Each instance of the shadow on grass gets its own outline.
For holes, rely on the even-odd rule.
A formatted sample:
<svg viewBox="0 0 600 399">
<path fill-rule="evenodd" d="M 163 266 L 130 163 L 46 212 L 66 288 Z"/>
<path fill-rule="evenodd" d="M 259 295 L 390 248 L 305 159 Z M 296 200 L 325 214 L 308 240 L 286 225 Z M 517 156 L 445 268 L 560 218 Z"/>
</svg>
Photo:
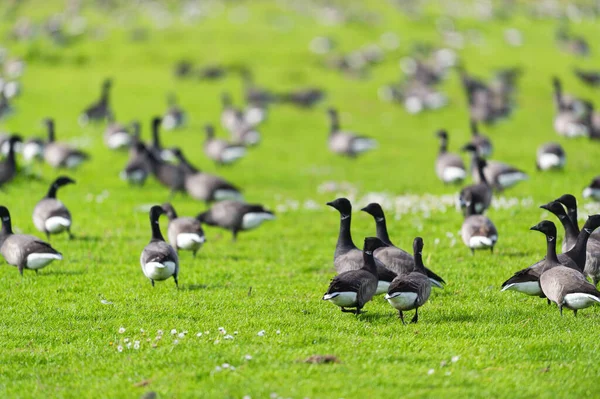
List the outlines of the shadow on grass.
<svg viewBox="0 0 600 399">
<path fill-rule="evenodd" d="M 62 275 L 66 276 L 77 275 L 82 275 L 86 273 L 86 271 L 80 270 L 52 270 L 45 273 L 43 274 L 48 275 Z"/>
<path fill-rule="evenodd" d="M 195 291 L 199 290 L 203 290 L 208 289 L 208 285 L 204 284 L 188 284 L 190 285 L 186 285 L 181 288 L 183 290 Z"/>
<path fill-rule="evenodd" d="M 101 241 L 101 237 L 99 236 L 82 236 L 74 235 L 72 240 L 74 241 L 89 242 L 99 242 Z"/>
</svg>

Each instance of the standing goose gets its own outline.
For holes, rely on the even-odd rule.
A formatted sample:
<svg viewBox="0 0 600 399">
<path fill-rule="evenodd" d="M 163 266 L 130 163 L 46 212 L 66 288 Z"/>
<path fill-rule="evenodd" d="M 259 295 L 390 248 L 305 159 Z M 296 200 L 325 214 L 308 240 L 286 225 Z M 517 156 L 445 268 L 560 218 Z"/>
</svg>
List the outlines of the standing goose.
<svg viewBox="0 0 600 399">
<path fill-rule="evenodd" d="M 79 117 L 79 122 L 80 126 L 84 126 L 91 122 L 100 122 L 104 120 L 109 116 L 110 112 L 109 97 L 112 84 L 112 79 L 107 79 L 103 82 L 100 100 L 86 108 L 83 112 Z"/>
<path fill-rule="evenodd" d="M 415 261 L 412 255 L 394 245 L 390 240 L 388 233 L 385 216 L 382 207 L 377 203 L 371 203 L 361 210 L 371 215 L 375 220 L 377 237 L 384 242 L 387 246 L 379 248 L 374 252 L 375 257 L 381 261 L 388 269 L 398 275 L 407 274 L 415 270 Z M 439 276 L 425 267 L 426 276 L 430 279 L 431 284 L 439 288 L 443 288 L 444 280 Z"/>
<path fill-rule="evenodd" d="M 471 249 L 472 255 L 476 249 L 487 249 L 489 248 L 492 253 L 495 245 L 498 239 L 498 233 L 493 223 L 486 216 L 477 214 L 474 207 L 473 196 L 472 192 L 466 192 L 464 198 L 466 206 L 466 216 L 461 228 L 461 236 L 465 245 Z"/>
<path fill-rule="evenodd" d="M 55 260 L 63 260 L 62 254 L 57 251 L 48 244 L 33 236 L 21 234 L 14 234 L 12 230 L 10 213 L 6 207 L 0 205 L 0 217 L 2 220 L 2 229 L 0 232 L 0 252 L 8 264 L 19 267 L 17 268 L 22 276 L 24 268 L 37 271 Z"/>
<path fill-rule="evenodd" d="M 322 299 L 329 301 L 340 307 L 342 312 L 349 312 L 359 314 L 366 303 L 371 300 L 376 293 L 378 286 L 378 271 L 373 253 L 377 249 L 385 245 L 382 241 L 374 237 L 365 238 L 362 254 L 362 259 L 358 262 L 360 267 L 340 273 L 332 279 L 328 289 Z M 345 308 L 355 308 L 354 312 Z"/>
<path fill-rule="evenodd" d="M 150 242 L 146 245 L 141 254 L 140 258 L 140 262 L 144 275 L 151 280 L 153 288 L 156 281 L 163 281 L 173 276 L 176 285 L 178 288 L 178 282 L 179 262 L 177 253 L 172 246 L 166 243 L 160 231 L 159 220 L 160 215 L 165 213 L 162 207 L 158 206 L 153 206 L 149 212 L 152 235 Z"/>
<path fill-rule="evenodd" d="M 445 184 L 462 182 L 467 177 L 463 160 L 458 155 L 447 152 L 448 142 L 448 133 L 444 130 L 439 130 L 436 135 L 440 140 L 440 146 L 435 165 L 435 170 L 438 177 Z"/>
<path fill-rule="evenodd" d="M 519 169 L 505 163 L 493 160 L 487 160 L 486 165 L 483 171 L 489 184 L 498 191 L 502 191 L 507 188 L 509 188 L 520 182 L 528 179 L 528 175 Z M 472 172 L 474 180 L 477 182 L 481 181 L 479 174 L 475 166 L 472 164 Z"/>
<path fill-rule="evenodd" d="M 493 148 L 492 144 L 489 138 L 483 135 L 481 135 L 478 126 L 477 121 L 471 119 L 470 124 L 472 136 L 470 144 L 472 144 L 476 149 L 479 156 L 483 158 L 487 158 L 492 155 Z"/>
<path fill-rule="evenodd" d="M 185 250 L 192 251 L 194 258 L 197 252 L 202 246 L 206 240 L 200 221 L 198 219 L 189 217 L 179 217 L 173 207 L 170 203 L 166 203 L 161 206 L 169 219 L 168 230 L 168 236 L 170 244 L 174 247 L 176 251 Z"/>
<path fill-rule="evenodd" d="M 174 196 L 178 192 L 183 192 L 185 189 L 185 171 L 179 166 L 165 162 L 162 158 L 157 157 L 156 152 L 147 149 L 146 153 L 148 157 L 151 172 L 162 185 L 170 189 L 170 197 Z"/>
<path fill-rule="evenodd" d="M 415 237 L 413 245 L 415 267 L 413 271 L 407 274 L 399 275 L 394 279 L 390 285 L 385 298 L 391 305 L 398 310 L 401 321 L 405 325 L 403 311 L 415 309 L 415 314 L 410 323 L 418 323 L 418 310 L 429 298 L 431 291 L 431 280 L 427 277 L 425 268 L 422 258 L 423 239 L 420 237 Z"/>
<path fill-rule="evenodd" d="M 566 154 L 562 146 L 559 143 L 552 142 L 543 144 L 537 149 L 536 158 L 536 166 L 538 170 L 544 171 L 552 169 L 562 169 L 566 162 Z"/>
<path fill-rule="evenodd" d="M 137 141 L 130 149 L 128 162 L 125 167 L 121 172 L 120 177 L 124 180 L 128 181 L 131 184 L 143 186 L 149 174 L 152 173 L 152 163 L 150 154 L 145 145 L 141 141 Z"/>
<path fill-rule="evenodd" d="M 214 127 L 211 125 L 205 125 L 206 139 L 203 148 L 206 155 L 218 165 L 231 164 L 244 157 L 246 153 L 246 148 L 241 145 L 231 144 L 224 140 L 215 138 L 214 133 Z"/>
<path fill-rule="evenodd" d="M 559 135 L 570 138 L 583 136 L 587 136 L 590 132 L 589 129 L 584 120 L 582 110 L 579 110 L 580 106 L 578 106 L 577 101 L 566 99 L 562 91 L 562 86 L 560 80 L 555 76 L 553 80 L 555 107 L 556 105 L 556 114 L 554 120 L 554 129 Z"/>
<path fill-rule="evenodd" d="M 54 168 L 75 168 L 85 161 L 89 158 L 88 154 L 77 149 L 73 148 L 66 144 L 55 141 L 55 125 L 53 119 L 48 118 L 43 121 L 47 125 L 48 135 L 48 141 L 44 148 L 44 161 Z"/>
<path fill-rule="evenodd" d="M 25 162 L 30 163 L 35 160 L 43 160 L 43 155 L 44 151 L 45 143 L 40 137 L 34 137 L 36 138 L 31 138 L 25 141 L 23 145 L 22 152 L 23 158 Z"/>
<path fill-rule="evenodd" d="M 235 114 L 236 121 L 234 126 L 230 131 L 233 142 L 240 145 L 249 146 L 256 146 L 261 140 L 261 136 L 259 132 L 251 125 L 244 119 L 244 115 L 240 111 L 236 111 Z"/>
<path fill-rule="evenodd" d="M 363 136 L 357 135 L 351 132 L 347 132 L 340 130 L 339 118 L 337 110 L 329 107 L 328 112 L 330 120 L 330 131 L 328 141 L 329 149 L 334 153 L 347 156 L 353 158 L 363 153 L 374 149 L 377 147 L 377 143 L 374 139 Z"/>
<path fill-rule="evenodd" d="M 340 212 L 340 228 L 334 254 L 334 265 L 337 273 L 342 273 L 351 270 L 356 270 L 361 268 L 363 264 L 361 251 L 357 248 L 353 242 L 351 234 L 351 220 L 352 206 L 349 200 L 345 198 L 339 198 L 335 200 L 327 203 L 327 205 L 332 207 Z M 378 280 L 377 295 L 387 292 L 390 283 L 396 277 L 396 273 L 387 268 L 379 259 L 375 258 Z"/>
<path fill-rule="evenodd" d="M 48 240 L 50 239 L 50 234 L 57 234 L 67 230 L 69 238 L 73 238 L 70 230 L 72 222 L 70 212 L 62 202 L 56 198 L 57 190 L 61 187 L 70 184 L 74 184 L 75 181 L 65 176 L 61 176 L 52 183 L 45 197 L 40 200 L 36 205 L 33 212 L 33 222 L 38 231 L 45 233 Z"/>
<path fill-rule="evenodd" d="M 563 253 L 568 251 L 574 247 L 577 241 L 579 232 L 578 228 L 574 225 L 571 219 L 567 214 L 561 203 L 558 201 L 552 201 L 547 204 L 541 205 L 540 208 L 547 210 L 556 216 L 559 220 L 564 228 L 565 234 L 561 249 Z"/>
<path fill-rule="evenodd" d="M 177 100 L 174 94 L 172 92 L 167 98 L 169 108 L 168 109 L 162 118 L 162 127 L 167 130 L 171 130 L 179 128 L 185 125 L 186 119 L 186 115 L 183 109 L 177 104 Z"/>
<path fill-rule="evenodd" d="M 151 128 L 152 136 L 152 145 L 147 149 L 153 154 L 155 158 L 165 161 L 170 162 L 175 162 L 176 159 L 171 149 L 165 149 L 161 146 L 160 133 L 160 129 L 162 121 L 161 117 L 154 117 L 152 120 L 152 130 Z"/>
<path fill-rule="evenodd" d="M 105 145 L 110 149 L 114 150 L 119 149 L 126 148 L 130 146 L 132 141 L 132 137 L 126 126 L 116 122 L 112 113 L 110 113 L 108 117 L 109 124 L 107 126 L 104 132 L 104 136 L 103 137 Z"/>
<path fill-rule="evenodd" d="M 222 105 L 221 118 L 221 123 L 224 128 L 232 133 L 236 129 L 239 119 L 238 115 L 238 111 L 233 107 L 231 97 L 229 93 L 224 92 L 221 96 Z"/>
<path fill-rule="evenodd" d="M 273 212 L 266 209 L 263 205 L 257 204 L 248 204 L 240 201 L 232 200 L 225 200 L 214 204 L 209 210 L 200 214 L 196 217 L 199 221 L 207 225 L 220 227 L 232 232 L 233 237 L 233 241 L 237 241 L 237 236 L 239 232 L 253 229 L 259 226 L 266 220 L 274 220 L 275 216 Z"/>
<path fill-rule="evenodd" d="M 585 187 L 582 194 L 584 198 L 591 198 L 596 201 L 600 201 L 600 176 L 596 176 L 586 188 Z"/>
<path fill-rule="evenodd" d="M 486 175 L 485 177 L 484 169 L 487 165 L 487 161 L 479 157 L 476 148 L 471 144 L 469 144 L 463 148 L 472 154 L 472 163 L 476 165 L 478 175 L 479 179 L 479 183 L 473 184 L 464 188 L 460 191 L 458 200 L 460 208 L 466 211 L 467 205 L 467 193 L 470 193 L 471 202 L 473 202 L 473 208 L 476 214 L 481 214 L 490 207 L 493 195 L 492 188 L 488 182 Z"/>
<path fill-rule="evenodd" d="M 0 161 L 0 189 L 7 183 L 11 181 L 15 176 L 17 172 L 16 158 L 15 151 L 15 144 L 21 141 L 21 137 L 18 135 L 11 135 L 8 141 L 9 143 L 9 148 L 7 157 L 4 160 Z"/>
<path fill-rule="evenodd" d="M 578 217 L 577 205 L 577 201 L 575 197 L 571 194 L 565 194 L 555 200 L 560 203 L 566 208 L 568 216 L 576 230 L 578 234 L 580 230 L 579 228 Z M 564 253 L 564 248 L 563 251 Z"/>
</svg>

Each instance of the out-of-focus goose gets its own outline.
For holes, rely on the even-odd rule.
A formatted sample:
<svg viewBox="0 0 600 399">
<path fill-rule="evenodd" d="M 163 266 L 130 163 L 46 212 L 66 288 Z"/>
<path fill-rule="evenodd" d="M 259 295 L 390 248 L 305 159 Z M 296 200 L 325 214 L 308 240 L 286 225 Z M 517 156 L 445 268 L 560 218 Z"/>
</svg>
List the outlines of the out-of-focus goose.
<svg viewBox="0 0 600 399">
<path fill-rule="evenodd" d="M 320 102 L 325 96 L 325 94 L 323 90 L 316 88 L 305 88 L 281 94 L 279 97 L 282 102 L 292 104 L 298 107 L 305 108 L 311 108 Z"/>
<path fill-rule="evenodd" d="M 152 235 L 150 241 L 143 250 L 140 257 L 140 263 L 144 274 L 151 282 L 153 287 L 156 281 L 168 280 L 172 276 L 178 288 L 178 282 L 179 262 L 177 253 L 172 246 L 165 242 L 160 230 L 159 221 L 159 216 L 165 213 L 162 207 L 158 206 L 153 206 L 149 212 Z"/>
<path fill-rule="evenodd" d="M 102 83 L 101 95 L 100 99 L 95 103 L 86 108 L 83 112 L 79 117 L 79 125 L 84 126 L 91 122 L 100 122 L 105 120 L 109 116 L 110 112 L 110 106 L 109 101 L 110 91 L 112 84 L 112 79 L 107 79 Z"/>
<path fill-rule="evenodd" d="M 45 143 L 41 138 L 36 137 L 28 139 L 23 143 L 22 150 L 23 159 L 28 163 L 30 163 L 35 160 L 43 160 L 43 156 Z"/>
<path fill-rule="evenodd" d="M 171 130 L 179 128 L 185 125 L 186 119 L 186 114 L 184 110 L 177 104 L 177 100 L 174 94 L 172 92 L 168 97 L 168 109 L 162 118 L 162 127 L 167 130 Z"/>
<path fill-rule="evenodd" d="M 591 182 L 583 191 L 583 194 L 582 194 L 584 198 L 591 198 L 596 201 L 600 201 L 600 176 L 596 176 Z"/>
<path fill-rule="evenodd" d="M 465 179 L 466 173 L 463 160 L 457 155 L 447 151 L 449 137 L 447 131 L 443 130 L 439 130 L 436 135 L 440 140 L 440 146 L 437 158 L 436 157 L 435 170 L 437 175 L 440 180 L 446 184 L 453 183 L 460 183 Z"/>
<path fill-rule="evenodd" d="M 176 158 L 173 153 L 172 149 L 166 149 L 162 147 L 160 137 L 160 129 L 162 121 L 161 117 L 154 117 L 152 120 L 151 130 L 152 134 L 152 141 L 151 145 L 147 148 L 155 157 L 161 160 L 169 162 L 175 162 Z"/>
<path fill-rule="evenodd" d="M 48 240 L 51 234 L 57 234 L 67 230 L 70 239 L 72 238 L 71 227 L 72 221 L 70 212 L 64 204 L 56 198 L 57 190 L 61 187 L 76 182 L 70 178 L 65 176 L 61 176 L 52 183 L 45 197 L 40 200 L 36 205 L 33 212 L 33 222 L 38 231 L 45 233 Z"/>
<path fill-rule="evenodd" d="M 392 306 L 398 310 L 401 321 L 405 324 L 403 312 L 409 310 L 415 309 L 415 314 L 410 323 L 418 323 L 418 310 L 429 298 L 431 291 L 431 282 L 426 273 L 422 258 L 423 239 L 420 237 L 416 237 L 413 244 L 413 250 L 415 263 L 415 267 L 413 271 L 407 274 L 398 275 L 392 282 L 389 287 L 385 298 Z"/>
<path fill-rule="evenodd" d="M 482 214 L 491 204 L 493 194 L 492 189 L 485 176 L 484 169 L 487 165 L 487 161 L 479 157 L 476 148 L 471 144 L 469 144 L 463 148 L 472 154 L 473 159 L 471 163 L 476 164 L 478 176 L 480 182 L 466 187 L 460 191 L 458 201 L 461 209 L 466 210 L 467 206 L 466 194 L 469 193 L 475 214 Z"/>
<path fill-rule="evenodd" d="M 233 107 L 231 97 L 229 93 L 224 92 L 221 96 L 222 105 L 221 118 L 222 127 L 231 132 L 234 131 L 237 126 L 239 118 L 238 115 L 238 110 Z"/>
<path fill-rule="evenodd" d="M 329 301 L 340 307 L 342 312 L 349 312 L 359 314 L 366 303 L 371 300 L 376 293 L 378 286 L 378 278 L 376 262 L 373 256 L 373 251 L 385 245 L 382 241 L 374 237 L 367 237 L 365 240 L 362 253 L 362 259 L 358 262 L 360 267 L 340 273 L 332 279 L 328 289 L 322 299 Z M 349 310 L 345 308 L 354 308 L 354 310 Z"/>
<path fill-rule="evenodd" d="M 486 165 L 483 170 L 487 181 L 495 190 L 502 191 L 515 185 L 520 182 L 528 179 L 528 175 L 524 172 L 517 168 L 499 161 L 491 160 L 487 160 Z M 472 175 L 475 182 L 481 182 L 479 174 L 476 164 L 471 166 L 472 170 Z"/>
<path fill-rule="evenodd" d="M 0 252 L 8 264 L 19 267 L 17 268 L 22 276 L 24 268 L 37 271 L 55 260 L 62 260 L 62 254 L 57 251 L 47 243 L 31 235 L 17 234 L 13 234 L 10 213 L 6 207 L 0 205 L 0 217 L 2 221 L 2 229 L 0 232 Z"/>
<path fill-rule="evenodd" d="M 563 51 L 571 53 L 575 55 L 582 56 L 588 56 L 590 52 L 590 48 L 588 43 L 584 37 L 572 35 L 566 28 L 562 27 L 557 30 L 556 35 L 556 40 L 558 45 Z"/>
<path fill-rule="evenodd" d="M 328 112 L 330 120 L 330 131 L 328 141 L 329 149 L 336 154 L 345 155 L 351 158 L 353 158 L 365 152 L 372 150 L 377 147 L 377 143 L 374 139 L 363 136 L 357 135 L 353 133 L 340 130 L 339 118 L 337 110 L 330 108 Z"/>
<path fill-rule="evenodd" d="M 242 77 L 244 89 L 244 93 L 245 101 L 250 104 L 255 104 L 265 106 L 274 101 L 275 101 L 276 97 L 271 91 L 258 87 L 254 81 L 254 77 L 251 71 L 247 68 L 241 68 L 240 72 Z"/>
<path fill-rule="evenodd" d="M 239 232 L 253 229 L 259 226 L 265 221 L 275 219 L 274 213 L 263 206 L 259 204 L 250 204 L 234 200 L 226 200 L 214 203 L 209 210 L 198 215 L 197 219 L 201 222 L 207 225 L 220 227 L 232 232 L 234 242 Z"/>
<path fill-rule="evenodd" d="M 585 111 L 581 105 L 579 105 L 572 101 L 569 104 L 562 91 L 562 85 L 560 81 L 557 77 L 553 77 L 554 94 L 554 98 L 556 109 L 556 114 L 554 120 L 554 129 L 559 135 L 571 138 L 573 137 L 586 136 L 590 133 L 589 128 L 585 122 L 584 117 Z"/>
<path fill-rule="evenodd" d="M 169 243 L 178 251 L 181 249 L 184 250 L 192 251 L 194 258 L 197 252 L 202 246 L 206 240 L 200 221 L 198 219 L 190 217 L 179 217 L 173 207 L 169 202 L 161 205 L 169 219 L 168 232 Z"/>
<path fill-rule="evenodd" d="M 203 147 L 206 155 L 218 165 L 231 164 L 245 156 L 246 152 L 246 148 L 242 145 L 230 144 L 226 140 L 215 138 L 214 131 L 214 127 L 211 125 L 205 125 L 206 139 Z"/>
<path fill-rule="evenodd" d="M 112 113 L 110 113 L 108 117 L 109 122 L 104 132 L 104 142 L 107 147 L 114 150 L 119 149 L 126 148 L 130 146 L 132 141 L 132 137 L 126 126 L 122 124 L 116 122 Z"/>
<path fill-rule="evenodd" d="M 382 207 L 377 203 L 371 203 L 361 210 L 371 215 L 375 220 L 377 237 L 384 242 L 387 246 L 377 249 L 374 253 L 376 258 L 380 260 L 387 268 L 398 275 L 407 274 L 415 270 L 415 261 L 412 255 L 394 245 L 390 240 L 387 229 L 385 216 Z M 425 273 L 433 285 L 439 288 L 443 288 L 444 280 L 439 276 L 425 267 Z"/>
<path fill-rule="evenodd" d="M 566 162 L 566 154 L 562 146 L 559 143 L 552 142 L 543 144 L 537 149 L 536 158 L 536 166 L 538 170 L 546 171 L 552 169 L 562 169 Z"/>
<path fill-rule="evenodd" d="M 129 159 L 125 167 L 121 172 L 120 177 L 124 180 L 128 181 L 130 184 L 139 185 L 144 185 L 145 182 L 149 174 L 152 173 L 152 163 L 150 154 L 142 142 L 139 141 L 130 148 Z"/>
<path fill-rule="evenodd" d="M 471 249 L 472 255 L 476 249 L 489 249 L 492 253 L 498 239 L 498 233 L 495 226 L 490 219 L 483 215 L 476 214 L 472 197 L 472 193 L 466 192 L 464 198 L 466 205 L 466 216 L 461 228 L 461 236 L 465 245 Z"/>
<path fill-rule="evenodd" d="M 16 143 L 21 142 L 21 137 L 18 135 L 11 135 L 8 141 L 9 145 L 8 155 L 5 159 L 0 161 L 0 188 L 10 181 L 16 176 L 17 170 L 15 148 Z"/>
<path fill-rule="evenodd" d="M 470 124 L 472 136 L 470 143 L 475 147 L 479 156 L 483 158 L 487 158 L 492 155 L 493 148 L 492 144 L 489 138 L 481 134 L 478 127 L 477 121 L 471 119 Z"/>
<path fill-rule="evenodd" d="M 600 71 L 595 70 L 591 71 L 590 70 L 586 71 L 578 68 L 574 68 L 573 71 L 576 77 L 582 82 L 588 86 L 592 87 L 596 87 L 600 86 Z"/>
<path fill-rule="evenodd" d="M 261 140 L 261 136 L 259 132 L 250 124 L 244 119 L 244 114 L 240 111 L 236 111 L 235 115 L 236 121 L 233 127 L 230 131 L 231 136 L 232 140 L 235 144 L 238 144 L 251 147 L 259 144 Z"/>
<path fill-rule="evenodd" d="M 183 192 L 185 189 L 185 182 L 186 174 L 182 167 L 166 162 L 157 156 L 155 152 L 149 150 L 145 152 L 147 153 L 151 172 L 162 185 L 169 188 L 171 197 L 178 192 Z"/>
<path fill-rule="evenodd" d="M 75 168 L 85 161 L 89 158 L 88 154 L 80 150 L 73 148 L 67 144 L 55 141 L 55 125 L 53 119 L 48 118 L 44 120 L 47 127 L 48 135 L 48 140 L 44 148 L 44 161 L 54 168 Z"/>
</svg>

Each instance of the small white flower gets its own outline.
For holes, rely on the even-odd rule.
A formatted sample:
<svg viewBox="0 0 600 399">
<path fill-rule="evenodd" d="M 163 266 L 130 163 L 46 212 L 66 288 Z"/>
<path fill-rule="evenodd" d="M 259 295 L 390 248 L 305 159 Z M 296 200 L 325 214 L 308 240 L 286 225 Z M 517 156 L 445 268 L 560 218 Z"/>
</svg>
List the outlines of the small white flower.
<svg viewBox="0 0 600 399">
<path fill-rule="evenodd" d="M 100 302 L 105 305 L 109 305 L 113 303 L 107 300 L 103 299 Z"/>
<path fill-rule="evenodd" d="M 218 330 L 221 334 L 225 334 L 226 332 L 226 331 L 223 327 L 219 327 Z"/>
<path fill-rule="evenodd" d="M 225 335 L 224 338 L 226 340 L 232 340 L 235 338 L 231 335 Z"/>
<path fill-rule="evenodd" d="M 131 349 L 132 343 L 130 342 L 128 343 L 127 343 L 126 347 L 128 348 L 126 349 Z"/>
<path fill-rule="evenodd" d="M 156 336 L 155 340 L 161 340 L 162 339 L 162 335 L 157 335 L 159 336 Z"/>
<path fill-rule="evenodd" d="M 117 348 L 118 352 L 122 352 L 123 350 L 123 348 L 120 344 Z"/>
<path fill-rule="evenodd" d="M 273 399 L 277 399 L 278 397 L 277 393 L 273 392 L 270 394 L 270 398 Z"/>
<path fill-rule="evenodd" d="M 220 366 L 224 369 L 226 369 L 230 367 L 230 364 L 228 363 L 224 363 Z"/>
<path fill-rule="evenodd" d="M 174 345 L 177 345 L 179 342 L 176 338 L 173 342 Z"/>
<path fill-rule="evenodd" d="M 134 344 L 133 348 L 136 350 L 140 349 L 140 341 L 135 341 Z"/>
<path fill-rule="evenodd" d="M 236 368 L 234 366 L 230 366 L 230 370 L 234 371 Z"/>
<path fill-rule="evenodd" d="M 185 335 L 189 334 L 188 333 L 188 332 L 189 331 L 185 330 L 181 332 Z"/>
<path fill-rule="evenodd" d="M 234 333 L 234 335 L 238 335 L 238 331 L 234 331 L 233 335 Z"/>
<path fill-rule="evenodd" d="M 432 375 L 435 371 L 434 369 L 429 369 L 427 373 L 428 375 Z"/>
<path fill-rule="evenodd" d="M 124 341 L 126 343 L 130 342 L 129 341 L 129 338 L 125 338 Z"/>
<path fill-rule="evenodd" d="M 120 327 L 118 331 L 121 335 L 122 334 L 127 330 L 123 327 Z"/>
<path fill-rule="evenodd" d="M 246 395 L 241 399 L 252 399 L 251 396 L 247 395 Z"/>
<path fill-rule="evenodd" d="M 179 339 L 180 338 L 184 338 L 185 336 L 186 335 L 182 332 L 178 334 Z"/>
<path fill-rule="evenodd" d="M 146 332 L 145 331 L 142 327 L 140 330 L 140 334 L 141 332 L 142 334 Z"/>
<path fill-rule="evenodd" d="M 210 331 L 205 331 L 204 334 L 208 335 L 209 333 L 210 335 Z"/>
<path fill-rule="evenodd" d="M 459 359 L 461 357 L 457 356 L 453 356 L 451 359 L 452 363 L 456 363 Z"/>
<path fill-rule="evenodd" d="M 215 368 L 215 372 L 219 372 L 223 369 L 219 366 L 216 366 Z"/>
<path fill-rule="evenodd" d="M 170 333 L 172 334 L 170 335 L 174 335 L 177 334 L 177 330 L 176 329 L 172 329 Z"/>
<path fill-rule="evenodd" d="M 252 358 L 252 356 L 248 354 L 244 356 L 245 360 L 251 360 Z"/>
<path fill-rule="evenodd" d="M 204 334 L 202 332 L 198 332 L 196 335 L 198 337 L 200 337 Z"/>
<path fill-rule="evenodd" d="M 158 330 L 157 333 L 159 335 L 163 335 L 163 330 Z"/>
<path fill-rule="evenodd" d="M 451 374 L 450 370 L 449 372 L 448 370 L 445 374 L 446 376 L 450 376 Z"/>
<path fill-rule="evenodd" d="M 281 334 L 280 330 L 277 330 L 276 333 L 277 335 Z"/>
<path fill-rule="evenodd" d="M 266 333 L 266 331 L 264 330 L 262 330 L 258 332 L 257 335 L 260 336 L 264 336 Z"/>
</svg>

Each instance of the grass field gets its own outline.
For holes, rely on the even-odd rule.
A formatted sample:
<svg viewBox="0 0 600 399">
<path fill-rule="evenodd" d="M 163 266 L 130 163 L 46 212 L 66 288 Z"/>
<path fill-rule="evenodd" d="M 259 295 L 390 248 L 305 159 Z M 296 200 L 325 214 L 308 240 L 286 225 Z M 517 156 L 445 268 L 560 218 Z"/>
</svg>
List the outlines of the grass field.
<svg viewBox="0 0 600 399">
<path fill-rule="evenodd" d="M 15 103 L 18 112 L 0 127 L 29 136 L 44 135 L 41 118 L 55 117 L 58 137 L 85 146 L 93 160 L 69 175 L 78 181 L 58 193 L 73 215 L 75 240 L 55 235 L 50 243 L 65 256 L 37 274 L 27 270 L 22 278 L 14 267 L 0 266 L 0 397 L 84 397 L 129 398 L 155 392 L 161 397 L 265 398 L 458 397 L 592 397 L 597 393 L 599 307 L 583 310 L 576 319 L 568 311 L 564 317 L 540 299 L 500 290 L 500 284 L 514 272 L 544 257 L 543 235 L 527 230 L 549 215 L 536 207 L 568 192 L 578 195 L 598 172 L 599 146 L 587 140 L 565 141 L 552 130 L 551 75 L 562 76 L 567 91 L 598 101 L 598 94 L 574 79 L 571 67 L 599 67 L 598 48 L 585 60 L 558 52 L 553 39 L 557 21 L 532 21 L 520 16 L 490 23 L 467 17 L 456 22 L 460 30 L 478 29 L 484 37 L 483 45 L 468 44 L 459 54 L 471 73 L 489 77 L 494 68 L 520 64 L 525 72 L 518 85 L 517 110 L 509 120 L 481 129 L 495 141 L 494 158 L 519 166 L 530 174 L 530 180 L 502 194 L 489 215 L 500 232 L 495 254 L 480 252 L 473 257 L 458 236 L 463 217 L 449 205 L 439 206 L 441 195 L 454 195 L 459 189 L 439 183 L 433 167 L 438 145 L 433 131 L 448 128 L 453 152 L 468 140 L 468 113 L 458 77 L 454 72 L 442 86 L 452 100 L 449 108 L 415 116 L 377 98 L 377 87 L 398 78 L 398 58 L 408 53 L 414 39 L 441 43 L 434 26 L 438 13 L 434 8 L 419 20 L 409 19 L 383 0 L 369 6 L 381 19 L 375 26 L 356 23 L 326 27 L 275 2 L 249 6 L 229 5 L 216 15 L 187 25 L 177 21 L 163 29 L 154 28 L 146 14 L 131 7 L 120 17 L 83 9 L 92 28 L 103 28 L 102 40 L 87 38 L 62 49 L 44 38 L 25 43 L 4 42 L 11 53 L 27 59 L 23 95 Z M 114 76 L 114 108 L 119 121 L 143 120 L 143 138 L 149 138 L 149 118 L 164 111 L 166 92 L 175 91 L 191 119 L 186 129 L 163 135 L 164 144 L 181 146 L 190 160 L 204 170 L 220 174 L 243 188 L 246 200 L 262 203 L 277 212 L 277 220 L 240 236 L 234 245 L 228 233 L 207 226 L 208 242 L 194 261 L 189 253 L 181 253 L 180 290 L 170 280 L 152 287 L 139 268 L 139 254 L 150 238 L 147 208 L 166 201 L 168 192 L 151 178 L 144 188 L 131 188 L 117 177 L 128 155 L 108 151 L 102 143 L 102 127 L 79 128 L 76 116 L 97 96 L 101 80 Z M 374 232 L 373 219 L 358 210 L 372 200 L 383 201 L 393 242 L 409 250 L 416 234 L 425 238 L 424 262 L 448 282 L 444 290 L 436 290 L 421 311 L 419 324 L 402 326 L 394 309 L 380 296 L 365 306 L 367 313 L 356 317 L 320 300 L 334 274 L 332 259 L 338 231 L 339 215 L 324 202 L 346 195 L 354 202 L 353 235 L 357 245 Z M 264 141 L 236 166 L 218 169 L 202 155 L 203 124 L 220 120 L 220 92 L 229 89 L 240 104 L 241 82 L 234 77 L 216 83 L 174 80 L 171 67 L 181 57 L 200 63 L 247 63 L 255 73 L 258 84 L 277 90 L 306 85 L 323 86 L 328 99 L 315 110 L 302 111 L 286 106 L 272 106 L 268 122 L 260 128 Z M 366 80 L 350 80 L 319 66 L 319 58 L 307 50 L 314 35 L 332 35 L 345 51 L 376 41 L 388 30 L 398 34 L 402 43 Z M 59 172 L 39 164 L 40 181 L 19 177 L 0 193 L 0 203 L 10 208 L 14 226 L 21 232 L 38 235 L 30 218 L 34 206 Z M 327 121 L 325 108 L 330 105 L 340 108 L 343 127 L 378 138 L 380 149 L 357 160 L 342 159 L 326 150 Z M 564 172 L 538 173 L 534 163 L 537 145 L 557 140 L 567 149 L 568 163 Z M 37 21 L 63 6 L 28 1 L 18 12 Z M 197 215 L 206 205 L 180 195 L 172 202 L 181 215 Z M 525 45 L 515 49 L 504 42 L 503 31 L 510 26 L 522 30 Z M 585 20 L 571 28 L 589 39 L 600 36 L 598 23 Z M 333 354 L 341 361 L 335 364 L 306 364 L 307 356 Z M 142 42 L 130 41 L 131 26 L 148 26 L 148 39 Z M 231 20 L 246 9 L 247 21 L 240 25 Z M 581 217 L 600 209 L 588 203 Z M 3 35 L 11 25 L 3 22 Z"/>
</svg>

